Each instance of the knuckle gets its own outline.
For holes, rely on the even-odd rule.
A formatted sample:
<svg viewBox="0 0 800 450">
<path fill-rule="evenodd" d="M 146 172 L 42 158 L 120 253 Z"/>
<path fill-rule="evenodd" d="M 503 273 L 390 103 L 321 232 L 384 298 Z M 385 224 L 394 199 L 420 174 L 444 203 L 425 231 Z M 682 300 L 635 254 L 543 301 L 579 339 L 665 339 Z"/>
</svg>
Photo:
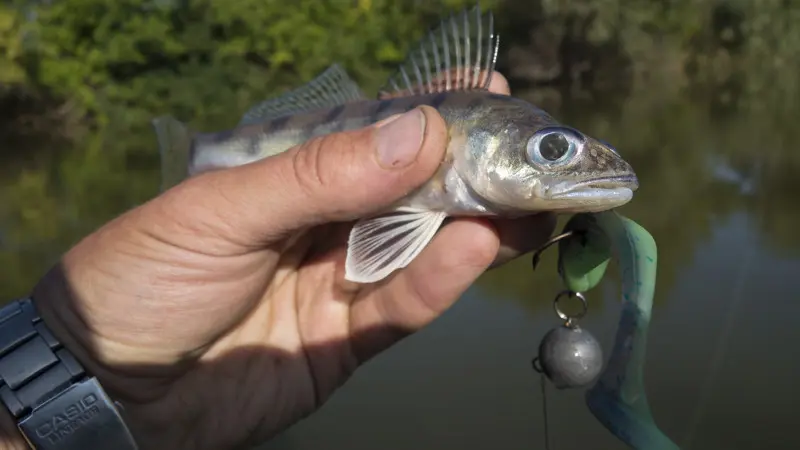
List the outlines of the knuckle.
<svg viewBox="0 0 800 450">
<path fill-rule="evenodd" d="M 321 148 L 318 142 L 314 140 L 301 147 L 295 149 L 292 155 L 292 175 L 301 189 L 307 194 L 311 194 L 319 190 L 325 183 L 320 171 L 321 162 L 320 159 Z"/>
<path fill-rule="evenodd" d="M 297 149 L 292 156 L 292 164 L 296 179 L 301 188 L 308 193 L 316 193 L 342 184 L 350 174 L 348 173 L 357 161 L 359 149 L 364 143 L 363 133 L 355 133 L 343 132 L 319 136 L 311 139 Z"/>
</svg>

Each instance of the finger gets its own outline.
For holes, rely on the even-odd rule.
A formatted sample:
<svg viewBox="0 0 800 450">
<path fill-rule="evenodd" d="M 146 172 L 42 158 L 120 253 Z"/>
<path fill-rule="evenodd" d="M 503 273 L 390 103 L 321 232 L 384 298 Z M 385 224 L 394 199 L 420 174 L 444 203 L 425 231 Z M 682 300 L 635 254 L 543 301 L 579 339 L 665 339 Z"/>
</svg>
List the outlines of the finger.
<svg viewBox="0 0 800 450">
<path fill-rule="evenodd" d="M 423 105 L 396 118 L 365 129 L 336 133 L 318 137 L 278 155 L 251 164 L 201 175 L 186 183 L 172 197 L 201 199 L 208 207 L 194 210 L 193 214 L 210 213 L 209 223 L 222 223 L 218 227 L 240 240 L 258 242 L 273 240 L 297 229 L 328 222 L 352 220 L 387 207 L 423 183 L 433 175 L 443 157 L 447 141 L 447 129 L 444 121 L 435 109 Z"/>
<path fill-rule="evenodd" d="M 409 334 L 428 324 L 453 304 L 486 269 L 496 256 L 500 243 L 496 229 L 488 221 L 472 219 L 457 219 L 443 227 L 426 249 L 406 268 L 384 283 L 375 286 L 351 307 L 350 323 L 353 349 L 359 361 L 363 362 Z"/>
<path fill-rule="evenodd" d="M 493 219 L 492 222 L 498 232 L 501 243 L 496 257 L 490 268 L 494 268 L 541 247 L 552 235 L 557 223 L 557 215 L 550 213 L 544 213 L 516 219 Z"/>
<path fill-rule="evenodd" d="M 506 95 L 510 95 L 510 89 L 509 84 L 506 78 L 498 71 L 493 72 L 489 87 L 489 91 L 500 94 Z"/>
</svg>

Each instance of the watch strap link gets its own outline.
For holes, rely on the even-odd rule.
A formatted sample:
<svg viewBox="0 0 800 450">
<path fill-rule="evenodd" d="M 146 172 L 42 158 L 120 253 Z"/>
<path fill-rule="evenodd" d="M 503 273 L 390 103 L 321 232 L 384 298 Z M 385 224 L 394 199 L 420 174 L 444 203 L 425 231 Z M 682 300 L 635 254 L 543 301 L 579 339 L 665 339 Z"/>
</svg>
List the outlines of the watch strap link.
<svg viewBox="0 0 800 450">
<path fill-rule="evenodd" d="M 0 309 L 0 400 L 14 417 L 21 432 L 32 448 L 44 450 L 105 449 L 136 450 L 137 446 L 114 403 L 107 395 L 95 377 L 88 376 L 82 366 L 74 357 L 52 334 L 39 316 L 32 301 L 28 299 L 14 301 Z"/>
</svg>

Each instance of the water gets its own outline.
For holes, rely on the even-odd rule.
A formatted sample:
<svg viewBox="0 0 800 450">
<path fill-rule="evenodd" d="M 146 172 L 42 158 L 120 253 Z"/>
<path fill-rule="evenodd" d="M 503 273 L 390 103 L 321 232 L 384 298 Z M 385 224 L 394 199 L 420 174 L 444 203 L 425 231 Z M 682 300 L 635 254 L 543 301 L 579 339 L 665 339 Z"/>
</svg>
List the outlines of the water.
<svg viewBox="0 0 800 450">
<path fill-rule="evenodd" d="M 614 102 L 599 98 L 543 97 L 539 91 L 522 94 L 538 101 L 564 121 L 612 143 L 628 158 L 640 176 L 641 188 L 632 203 L 620 210 L 652 232 L 659 247 L 658 281 L 648 342 L 645 378 L 650 405 L 659 427 L 684 449 L 800 449 L 795 407 L 800 399 L 800 359 L 793 357 L 793 344 L 800 341 L 800 327 L 793 326 L 800 313 L 800 297 L 793 284 L 800 269 L 800 217 L 795 194 L 800 186 L 800 155 L 796 151 L 800 128 L 784 118 L 800 115 L 768 103 L 761 109 L 717 105 L 713 99 L 673 95 L 654 88 Z M 558 322 L 550 306 L 560 287 L 555 271 L 555 251 L 547 252 L 535 274 L 530 271 L 529 256 L 485 275 L 458 304 L 435 323 L 368 363 L 317 413 L 265 445 L 263 449 L 380 448 L 543 449 L 543 420 L 539 376 L 529 367 L 541 337 Z M 80 147 L 31 151 L 32 156 L 7 168 L 2 190 L 0 288 L 4 298 L 24 294 L 59 253 L 103 221 L 155 193 L 155 157 L 120 156 L 103 136 L 88 136 Z M 596 448 L 625 449 L 584 407 L 583 391 L 560 392 L 547 388 L 551 449 Z M 609 352 L 619 317 L 617 272 L 613 267 L 601 286 L 587 294 L 591 307 L 583 323 Z M 155 153 L 153 136 L 142 136 L 141 147 Z"/>
<path fill-rule="evenodd" d="M 678 271 L 675 283 L 660 288 L 650 332 L 645 378 L 651 408 L 660 427 L 684 448 L 717 448 L 736 449 L 797 448 L 798 438 L 789 425 L 795 421 L 794 404 L 800 395 L 796 382 L 798 365 L 785 356 L 784 345 L 797 341 L 799 332 L 791 325 L 798 307 L 788 300 L 768 307 L 759 301 L 790 293 L 789 275 L 800 269 L 800 261 L 780 259 L 756 246 L 756 237 L 745 214 L 737 214 L 722 222 L 714 235 L 696 245 L 687 264 Z M 543 420 L 538 377 L 528 364 L 542 335 L 556 323 L 548 306 L 555 288 L 551 283 L 538 285 L 511 293 L 498 294 L 490 282 L 480 284 L 438 322 L 366 366 L 320 413 L 290 430 L 282 440 L 264 448 L 490 448 L 497 446 L 513 449 L 543 448 Z M 559 392 L 549 388 L 547 394 L 552 448 L 625 448 L 601 427 L 584 406 L 582 392 Z M 606 349 L 611 347 L 619 312 L 614 283 L 607 283 L 589 297 L 600 302 L 582 323 L 596 335 Z M 526 263 L 511 269 L 522 276 L 528 272 Z M 532 299 L 539 307 L 524 306 Z"/>
</svg>

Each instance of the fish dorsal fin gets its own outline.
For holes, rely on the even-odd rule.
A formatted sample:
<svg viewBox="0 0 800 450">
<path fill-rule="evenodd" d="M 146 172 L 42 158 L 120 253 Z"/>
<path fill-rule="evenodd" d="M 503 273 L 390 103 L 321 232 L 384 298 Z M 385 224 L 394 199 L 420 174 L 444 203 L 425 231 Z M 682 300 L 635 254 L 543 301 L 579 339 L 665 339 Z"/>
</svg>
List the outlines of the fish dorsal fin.
<svg viewBox="0 0 800 450">
<path fill-rule="evenodd" d="M 257 104 L 245 113 L 238 125 L 240 126 L 260 122 L 285 116 L 320 109 L 330 108 L 347 103 L 360 100 L 366 100 L 365 96 L 356 82 L 352 80 L 343 68 L 337 64 L 333 64 L 320 74 L 306 84 L 280 95 Z"/>
<path fill-rule="evenodd" d="M 495 65 L 499 44 L 499 38 L 494 29 L 494 19 L 491 12 L 482 13 L 478 5 L 469 11 L 465 9 L 456 15 L 452 15 L 433 28 L 420 40 L 404 62 L 379 92 L 378 99 L 384 99 L 403 96 L 453 91 L 488 90 Z"/>
<path fill-rule="evenodd" d="M 407 207 L 401 207 L 387 213 L 358 221 L 351 231 L 348 243 L 345 267 L 345 278 L 350 281 L 361 283 L 371 283 L 380 281 L 388 276 L 395 270 L 404 268 L 419 255 L 432 239 L 447 216 L 446 213 Z"/>
</svg>

